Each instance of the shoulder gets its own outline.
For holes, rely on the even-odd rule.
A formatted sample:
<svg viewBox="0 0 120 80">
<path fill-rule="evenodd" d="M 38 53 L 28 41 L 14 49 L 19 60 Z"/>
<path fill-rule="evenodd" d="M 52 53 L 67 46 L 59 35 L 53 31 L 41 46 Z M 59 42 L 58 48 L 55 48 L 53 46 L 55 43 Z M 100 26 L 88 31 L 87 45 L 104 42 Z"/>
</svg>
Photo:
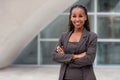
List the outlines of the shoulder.
<svg viewBox="0 0 120 80">
<path fill-rule="evenodd" d="M 98 37 L 97 36 L 97 34 L 93 32 L 89 32 L 90 36 Z"/>
<path fill-rule="evenodd" d="M 69 35 L 70 32 L 62 32 L 61 37 L 67 37 L 65 36 Z"/>
<path fill-rule="evenodd" d="M 62 32 L 62 35 L 64 35 L 68 34 L 68 32 Z"/>
<path fill-rule="evenodd" d="M 70 33 L 68 32 L 62 32 L 62 33 L 59 38 L 61 41 L 65 39 L 65 37 Z"/>
<path fill-rule="evenodd" d="M 93 32 L 89 32 L 89 36 L 92 38 L 97 38 L 97 34 Z"/>
</svg>

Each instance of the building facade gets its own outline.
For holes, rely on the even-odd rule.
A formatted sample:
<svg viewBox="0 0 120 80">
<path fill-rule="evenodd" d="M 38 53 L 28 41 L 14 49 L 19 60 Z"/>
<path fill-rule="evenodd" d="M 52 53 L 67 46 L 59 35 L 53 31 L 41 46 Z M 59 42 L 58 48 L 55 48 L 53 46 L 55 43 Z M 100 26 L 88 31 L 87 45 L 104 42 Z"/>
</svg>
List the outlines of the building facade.
<svg viewBox="0 0 120 80">
<path fill-rule="evenodd" d="M 96 33 L 98 35 L 97 52 L 96 58 L 94 64 L 96 66 L 120 66 L 120 57 L 119 59 L 120 53 L 120 34 L 119 36 L 120 30 L 120 8 L 119 10 L 120 4 L 120 0 L 78 0 L 77 2 L 73 4 L 81 4 L 85 6 L 87 8 L 90 22 L 91 30 L 91 31 Z M 58 40 L 61 33 L 67 31 L 69 10 L 71 8 L 68 8 L 62 13 L 54 20 L 47 26 L 40 31 L 40 32 L 34 39 L 22 52 L 15 61 L 14 64 L 17 65 L 38 65 L 58 65 L 58 63 L 54 62 L 51 57 L 51 53 L 55 46 Z"/>
</svg>

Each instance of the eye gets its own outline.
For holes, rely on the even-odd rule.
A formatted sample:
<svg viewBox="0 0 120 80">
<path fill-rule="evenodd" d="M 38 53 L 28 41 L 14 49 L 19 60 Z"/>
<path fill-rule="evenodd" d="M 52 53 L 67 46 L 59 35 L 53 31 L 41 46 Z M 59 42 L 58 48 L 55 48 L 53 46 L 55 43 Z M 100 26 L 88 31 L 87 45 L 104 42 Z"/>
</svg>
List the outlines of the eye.
<svg viewBox="0 0 120 80">
<path fill-rule="evenodd" d="M 75 18 L 76 16 L 75 15 L 71 16 Z"/>
<path fill-rule="evenodd" d="M 81 14 L 79 17 L 83 17 Z"/>
</svg>

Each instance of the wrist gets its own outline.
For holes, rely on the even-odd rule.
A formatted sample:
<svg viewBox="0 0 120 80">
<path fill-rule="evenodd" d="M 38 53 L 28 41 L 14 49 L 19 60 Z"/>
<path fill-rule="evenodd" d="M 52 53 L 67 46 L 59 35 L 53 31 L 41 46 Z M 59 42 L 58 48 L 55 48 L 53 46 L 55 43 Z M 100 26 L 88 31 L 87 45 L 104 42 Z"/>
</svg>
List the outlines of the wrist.
<svg viewBox="0 0 120 80">
<path fill-rule="evenodd" d="M 78 55 L 73 55 L 73 58 L 71 59 L 77 59 L 78 57 Z"/>
</svg>

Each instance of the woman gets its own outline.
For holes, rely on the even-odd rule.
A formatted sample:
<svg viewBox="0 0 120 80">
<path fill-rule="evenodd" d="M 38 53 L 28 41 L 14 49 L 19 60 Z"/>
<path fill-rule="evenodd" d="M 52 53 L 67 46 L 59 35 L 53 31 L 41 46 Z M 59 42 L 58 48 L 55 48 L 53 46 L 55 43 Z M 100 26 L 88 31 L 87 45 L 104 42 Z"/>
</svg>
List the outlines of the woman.
<svg viewBox="0 0 120 80">
<path fill-rule="evenodd" d="M 95 33 L 91 32 L 90 31 L 90 27 L 88 17 L 87 11 L 85 7 L 81 5 L 74 5 L 70 10 L 69 21 L 68 32 L 62 34 L 60 38 L 57 46 L 53 52 L 52 51 L 52 56 L 55 61 L 61 63 L 61 67 L 60 71 L 59 80 L 96 80 L 96 78 L 94 74 L 93 67 L 93 63 L 95 58 L 96 52 L 97 37 Z"/>
</svg>

